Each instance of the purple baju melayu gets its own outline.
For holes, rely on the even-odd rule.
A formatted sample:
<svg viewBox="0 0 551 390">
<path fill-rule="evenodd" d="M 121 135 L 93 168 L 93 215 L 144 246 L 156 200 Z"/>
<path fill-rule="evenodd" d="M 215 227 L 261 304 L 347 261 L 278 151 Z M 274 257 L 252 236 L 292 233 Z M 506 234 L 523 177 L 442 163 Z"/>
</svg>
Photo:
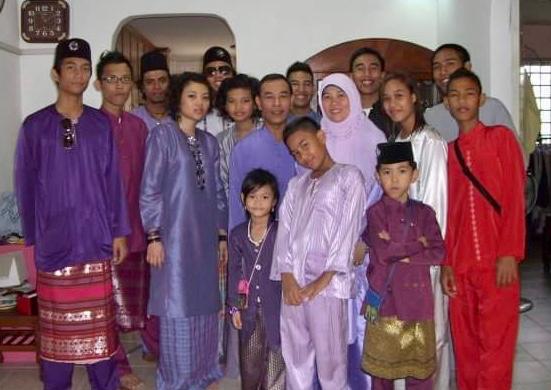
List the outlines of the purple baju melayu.
<svg viewBox="0 0 551 390">
<path fill-rule="evenodd" d="M 279 280 L 282 273 L 292 273 L 301 288 L 318 279 L 325 272 L 336 271 L 328 286 L 313 299 L 298 306 L 282 304 L 281 325 L 282 349 L 287 371 L 287 388 L 292 389 L 311 389 L 314 385 L 316 370 L 321 387 L 329 389 L 345 389 L 347 385 L 347 343 L 348 321 L 346 314 L 347 301 L 351 296 L 354 279 L 352 254 L 361 230 L 366 201 L 365 186 L 361 172 L 355 166 L 336 164 L 318 178 L 310 178 L 311 172 L 306 172 L 292 179 L 279 211 L 279 226 L 270 279 Z"/>
<path fill-rule="evenodd" d="M 102 381 L 94 384 L 102 388 L 115 389 L 117 384 L 113 354 L 117 345 L 110 270 L 110 261 L 113 255 L 112 243 L 114 238 L 128 235 L 130 231 L 116 148 L 108 118 L 98 110 L 85 106 L 79 119 L 73 122 L 75 140 L 71 148 L 64 148 L 63 139 L 64 129 L 62 123 L 63 118 L 53 104 L 26 118 L 21 128 L 17 146 L 15 164 L 15 186 L 27 245 L 35 245 L 35 260 L 38 271 L 37 289 L 39 294 L 41 333 L 41 354 L 49 360 L 43 360 L 43 374 L 46 389 L 61 383 L 71 385 L 72 362 L 87 363 L 91 377 L 102 375 Z M 91 345 L 101 346 L 94 348 L 87 348 Z M 88 312 L 83 319 L 82 311 Z"/>
</svg>

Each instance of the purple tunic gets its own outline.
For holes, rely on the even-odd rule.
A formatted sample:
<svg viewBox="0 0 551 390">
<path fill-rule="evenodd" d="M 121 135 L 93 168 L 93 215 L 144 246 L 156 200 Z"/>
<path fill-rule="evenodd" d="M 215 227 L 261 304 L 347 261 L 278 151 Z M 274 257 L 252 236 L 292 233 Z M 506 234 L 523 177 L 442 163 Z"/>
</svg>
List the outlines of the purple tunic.
<svg viewBox="0 0 551 390">
<path fill-rule="evenodd" d="M 146 107 L 142 105 L 143 106 L 136 107 L 131 113 L 141 119 L 146 125 L 149 131 L 155 127 L 161 124 L 166 124 L 172 122 L 174 122 L 172 118 L 168 115 L 160 119 L 154 117 L 147 111 Z"/>
<path fill-rule="evenodd" d="M 130 231 L 116 148 L 108 118 L 98 110 L 85 106 L 76 126 L 76 142 L 73 148 L 65 150 L 62 144 L 63 128 L 61 124 L 63 116 L 57 112 L 53 104 L 26 118 L 20 131 L 15 158 L 15 186 L 27 245 L 35 245 L 35 259 L 38 270 L 49 272 L 68 266 L 113 258 L 112 243 L 114 238 L 128 235 Z"/>
<path fill-rule="evenodd" d="M 364 235 L 364 239 L 370 248 L 370 256 L 371 260 L 368 270 L 368 278 L 371 288 L 382 294 L 392 265 L 396 264 L 392 278 L 388 286 L 381 311 L 381 316 L 397 316 L 399 320 L 410 321 L 428 320 L 433 319 L 434 306 L 429 268 L 442 262 L 445 253 L 444 244 L 434 211 L 431 207 L 420 202 L 409 199 L 405 205 L 385 195 L 367 211 L 368 227 Z M 384 230 L 390 234 L 390 240 L 384 240 L 378 236 Z M 426 249 L 419 240 L 422 235 L 429 241 Z M 406 257 L 410 258 L 410 263 L 403 263 L 398 261 Z"/>
<path fill-rule="evenodd" d="M 240 313 L 243 325 L 242 330 L 242 337 L 249 338 L 255 330 L 256 303 L 259 298 L 261 302 L 264 325 L 266 329 L 268 344 L 272 346 L 280 346 L 280 327 L 281 289 L 281 282 L 269 280 L 273 252 L 277 230 L 277 222 L 273 222 L 271 229 L 265 239 L 261 254 L 257 264 L 261 267 L 256 269 L 251 280 L 248 301 L 248 308 Z M 248 238 L 248 222 L 239 225 L 232 230 L 228 248 L 229 252 L 228 275 L 228 306 L 237 306 L 238 300 L 238 283 L 241 278 L 249 279 L 258 253 L 259 248 L 252 244 Z"/>
<path fill-rule="evenodd" d="M 246 215 L 244 211 L 240 196 L 242 183 L 246 175 L 253 169 L 260 168 L 270 171 L 277 178 L 280 197 L 281 200 L 286 192 L 288 181 L 296 175 L 295 162 L 284 143 L 276 139 L 271 132 L 265 126 L 251 133 L 234 146 L 230 158 L 229 193 L 229 228 L 232 229 L 239 224 L 246 220 Z"/>
<path fill-rule="evenodd" d="M 146 232 L 159 228 L 165 251 L 165 262 L 160 268 L 152 267 L 148 312 L 153 315 L 172 318 L 181 318 L 216 313 L 220 308 L 220 299 L 218 287 L 218 229 L 225 229 L 227 225 L 225 192 L 219 175 L 219 151 L 216 137 L 197 128 L 196 133 L 204 174 L 204 189 L 199 188 L 196 174 L 198 167 L 184 133 L 180 130 L 175 122 L 156 126 L 149 134 L 146 146 L 146 158 L 140 200 L 141 215 Z"/>
</svg>

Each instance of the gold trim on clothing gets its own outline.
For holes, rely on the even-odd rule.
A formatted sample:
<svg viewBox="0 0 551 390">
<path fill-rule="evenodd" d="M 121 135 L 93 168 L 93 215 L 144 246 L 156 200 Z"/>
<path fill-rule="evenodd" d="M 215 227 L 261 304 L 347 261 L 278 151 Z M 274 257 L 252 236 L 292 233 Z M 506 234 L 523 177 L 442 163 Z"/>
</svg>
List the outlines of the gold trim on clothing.
<svg viewBox="0 0 551 390">
<path fill-rule="evenodd" d="M 368 323 L 366 329 L 366 336 L 364 340 L 364 347 L 362 361 L 362 368 L 371 375 L 386 379 L 393 379 L 411 377 L 419 379 L 426 379 L 433 373 L 436 367 L 436 350 L 434 320 L 416 321 L 402 321 L 394 317 L 380 317 L 376 323 Z"/>
</svg>

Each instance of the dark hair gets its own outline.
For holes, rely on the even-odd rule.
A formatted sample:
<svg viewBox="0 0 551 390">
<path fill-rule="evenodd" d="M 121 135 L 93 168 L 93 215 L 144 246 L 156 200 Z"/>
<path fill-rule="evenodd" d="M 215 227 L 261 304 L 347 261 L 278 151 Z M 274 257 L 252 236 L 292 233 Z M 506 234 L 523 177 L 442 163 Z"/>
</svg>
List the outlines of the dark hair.
<svg viewBox="0 0 551 390">
<path fill-rule="evenodd" d="M 133 69 L 131 64 L 129 60 L 121 53 L 117 51 L 104 51 L 100 56 L 99 60 L 96 66 L 96 77 L 99 81 L 103 75 L 103 71 L 106 66 L 112 64 L 126 64 L 130 70 L 132 76 Z"/>
<path fill-rule="evenodd" d="M 482 93 L 482 85 L 480 80 L 478 76 L 473 72 L 469 70 L 464 68 L 460 68 L 454 72 L 449 76 L 449 80 L 447 84 L 446 94 L 448 94 L 452 81 L 463 78 L 467 78 L 473 81 L 477 86 L 479 90 L 479 93 Z"/>
<path fill-rule="evenodd" d="M 241 193 L 245 201 L 248 195 L 252 192 L 266 185 L 268 185 L 272 191 L 277 204 L 278 199 L 279 201 L 279 192 L 277 180 L 275 176 L 270 172 L 266 170 L 258 168 L 251 171 L 246 175 L 243 181 L 241 188 Z M 249 215 L 248 210 L 245 210 L 248 217 Z M 274 216 L 275 212 L 276 211 L 272 212 L 272 216 Z"/>
<path fill-rule="evenodd" d="M 286 78 L 288 79 L 292 73 L 297 72 L 303 72 L 309 74 L 313 80 L 314 76 L 312 70 L 309 64 L 302 62 L 298 61 L 294 63 L 287 69 L 286 74 Z"/>
<path fill-rule="evenodd" d="M 417 162 L 415 161 L 409 161 L 409 160 L 407 161 L 413 170 L 417 169 Z M 377 163 L 376 166 L 376 172 L 379 172 L 383 165 L 388 165 L 390 164 L 381 163 Z"/>
<path fill-rule="evenodd" d="M 393 80 L 397 80 L 405 85 L 411 94 L 415 94 L 416 98 L 414 105 L 414 113 L 415 119 L 414 126 L 412 132 L 418 131 L 422 129 L 426 124 L 423 114 L 424 110 L 421 99 L 421 95 L 418 90 L 417 81 L 412 77 L 404 73 L 398 72 L 394 72 L 386 75 L 381 85 L 380 90 L 380 95 L 381 101 L 383 96 L 385 85 L 389 82 Z M 394 134 L 395 136 L 398 134 Z"/>
<path fill-rule="evenodd" d="M 377 58 L 379 62 L 381 67 L 381 71 L 385 71 L 385 61 L 382 55 L 375 49 L 367 47 L 363 47 L 358 49 L 353 52 L 350 58 L 349 65 L 349 71 L 352 72 L 353 70 L 353 64 L 355 60 L 359 57 L 363 55 L 371 55 Z"/>
<path fill-rule="evenodd" d="M 463 64 L 467 62 L 470 62 L 470 55 L 466 48 L 458 44 L 452 43 L 447 43 L 439 46 L 434 52 L 431 59 L 431 65 L 434 61 L 434 59 L 438 52 L 442 51 L 447 49 L 455 51 L 458 55 Z"/>
<path fill-rule="evenodd" d="M 287 124 L 283 132 L 283 140 L 286 144 L 289 137 L 295 133 L 302 130 L 316 134 L 320 129 L 320 125 L 316 121 L 311 118 L 307 116 L 301 116 L 291 121 L 289 124 Z"/>
<path fill-rule="evenodd" d="M 280 80 L 284 81 L 287 85 L 289 89 L 289 91 L 292 95 L 292 88 L 290 83 L 287 78 L 283 75 L 278 73 L 272 73 L 265 76 L 260 80 L 258 88 L 259 94 L 260 96 L 261 90 L 263 85 L 268 82 Z"/>
<path fill-rule="evenodd" d="M 182 92 L 184 88 L 188 85 L 193 82 L 198 83 L 203 85 L 208 88 L 209 94 L 209 101 L 213 100 L 212 99 L 212 92 L 209 84 L 205 76 L 202 74 L 194 72 L 183 72 L 183 73 L 171 79 L 171 83 L 169 104 L 170 114 L 173 119 L 177 120 L 179 113 Z"/>
<path fill-rule="evenodd" d="M 231 119 L 225 107 L 227 102 L 228 93 L 232 90 L 237 89 L 244 89 L 250 91 L 254 107 L 252 117 L 256 118 L 260 116 L 260 111 L 256 108 L 254 100 L 257 95 L 258 97 L 259 87 L 259 82 L 256 78 L 250 77 L 245 74 L 238 74 L 233 77 L 223 80 L 216 96 L 214 105 L 219 111 L 223 117 Z"/>
</svg>

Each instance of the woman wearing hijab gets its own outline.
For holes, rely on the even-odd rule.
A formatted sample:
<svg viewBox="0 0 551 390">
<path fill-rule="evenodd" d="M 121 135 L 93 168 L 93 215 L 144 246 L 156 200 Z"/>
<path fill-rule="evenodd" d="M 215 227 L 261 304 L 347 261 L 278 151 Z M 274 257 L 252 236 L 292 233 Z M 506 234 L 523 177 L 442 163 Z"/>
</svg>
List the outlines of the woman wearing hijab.
<svg viewBox="0 0 551 390">
<path fill-rule="evenodd" d="M 361 98 L 353 81 L 344 74 L 336 73 L 326 77 L 321 81 L 318 93 L 322 114 L 321 127 L 326 135 L 326 141 L 329 152 L 335 162 L 354 165 L 361 170 L 365 180 L 368 197 L 367 207 L 378 200 L 381 195 L 381 190 L 375 179 L 376 153 L 377 144 L 386 142 L 386 138 L 383 132 L 373 124 L 362 111 Z M 360 367 L 365 325 L 365 320 L 359 313 L 367 287 L 366 271 L 367 267 L 366 248 L 358 236 L 358 243 L 354 258 L 356 269 L 356 283 L 354 293 L 355 299 L 349 301 L 349 385 L 351 389 L 364 389 L 369 388 L 369 376 L 362 374 Z"/>
</svg>

